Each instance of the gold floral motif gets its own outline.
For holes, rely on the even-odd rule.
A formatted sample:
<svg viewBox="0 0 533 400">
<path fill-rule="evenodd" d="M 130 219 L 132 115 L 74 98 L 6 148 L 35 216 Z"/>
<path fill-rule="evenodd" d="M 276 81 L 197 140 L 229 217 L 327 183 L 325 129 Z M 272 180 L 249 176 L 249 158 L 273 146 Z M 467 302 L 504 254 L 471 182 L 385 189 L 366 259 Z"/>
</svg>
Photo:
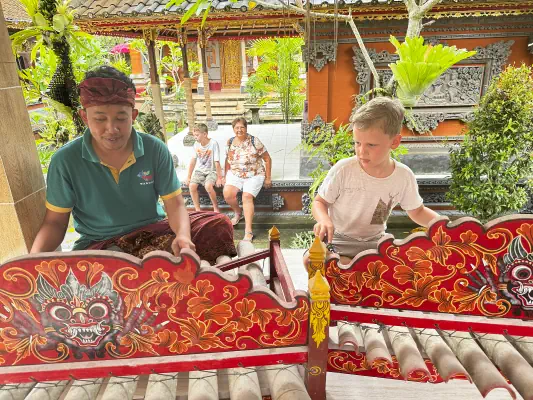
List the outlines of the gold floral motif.
<svg viewBox="0 0 533 400">
<path fill-rule="evenodd" d="M 322 342 L 326 337 L 326 331 L 329 327 L 330 313 L 330 305 L 329 301 L 313 301 L 312 304 L 310 318 L 310 324 L 313 330 L 312 337 L 317 347 L 319 347 Z"/>
</svg>

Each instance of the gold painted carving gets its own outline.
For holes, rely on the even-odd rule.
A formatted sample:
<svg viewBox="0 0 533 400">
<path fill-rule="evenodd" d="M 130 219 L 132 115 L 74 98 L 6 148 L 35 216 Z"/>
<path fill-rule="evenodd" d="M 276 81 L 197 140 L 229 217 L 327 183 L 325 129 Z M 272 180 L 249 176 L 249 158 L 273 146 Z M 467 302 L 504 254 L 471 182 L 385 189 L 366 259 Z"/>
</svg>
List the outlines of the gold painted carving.
<svg viewBox="0 0 533 400">
<path fill-rule="evenodd" d="M 239 88 L 241 80 L 242 68 L 240 52 L 240 41 L 231 40 L 221 41 L 221 66 L 222 84 L 224 88 Z"/>
<path fill-rule="evenodd" d="M 325 276 L 325 267 L 326 247 L 324 243 L 322 243 L 318 237 L 316 237 L 309 251 L 308 276 L 309 279 L 313 278 L 318 270 L 321 272 L 322 276 Z"/>
<path fill-rule="evenodd" d="M 280 239 L 280 232 L 275 225 L 269 231 L 269 240 L 272 241 L 274 240 L 279 241 Z"/>
<path fill-rule="evenodd" d="M 198 35 L 198 41 L 200 45 L 201 48 L 205 48 L 210 37 L 215 33 L 216 29 L 217 28 L 211 27 L 205 27 L 203 28 L 199 28 L 197 29 Z"/>
<path fill-rule="evenodd" d="M 313 278 L 309 279 L 309 288 L 311 301 L 310 324 L 312 331 L 312 338 L 318 348 L 322 342 L 326 339 L 326 330 L 329 329 L 330 317 L 330 288 L 328 283 L 319 270 L 318 270 Z"/>
</svg>

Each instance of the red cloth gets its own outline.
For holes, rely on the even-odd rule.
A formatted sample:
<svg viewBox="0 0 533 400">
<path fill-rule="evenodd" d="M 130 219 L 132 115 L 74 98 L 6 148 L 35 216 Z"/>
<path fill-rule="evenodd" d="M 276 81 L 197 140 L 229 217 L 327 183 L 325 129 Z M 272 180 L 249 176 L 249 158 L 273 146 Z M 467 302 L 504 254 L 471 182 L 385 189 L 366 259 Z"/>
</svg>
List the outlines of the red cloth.
<svg viewBox="0 0 533 400">
<path fill-rule="evenodd" d="M 233 240 L 233 227 L 229 218 L 224 214 L 213 212 L 194 211 L 189 213 L 191 228 L 191 238 L 196 247 L 196 252 L 201 259 L 215 265 L 217 257 L 224 255 L 233 256 L 237 255 Z M 167 219 L 145 226 L 127 234 L 91 244 L 87 249 L 100 250 L 106 249 L 113 245 L 117 246 L 126 253 L 142 258 L 148 253 L 155 250 L 161 250 L 172 252 L 171 245 L 175 236 L 169 225 Z"/>
<path fill-rule="evenodd" d="M 117 104 L 129 105 L 133 108 L 135 108 L 135 91 L 125 83 L 119 80 L 111 78 L 88 78 L 79 84 L 80 97 L 80 101 L 84 109 L 94 106 Z"/>
</svg>

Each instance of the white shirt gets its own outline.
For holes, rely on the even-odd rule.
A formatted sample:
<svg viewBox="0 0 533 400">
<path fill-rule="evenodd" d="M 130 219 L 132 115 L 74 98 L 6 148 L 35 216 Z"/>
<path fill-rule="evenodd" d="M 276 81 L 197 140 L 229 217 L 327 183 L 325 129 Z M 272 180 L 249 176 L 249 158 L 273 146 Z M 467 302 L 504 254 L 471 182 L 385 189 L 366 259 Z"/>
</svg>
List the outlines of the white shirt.
<svg viewBox="0 0 533 400">
<path fill-rule="evenodd" d="M 328 211 L 336 232 L 358 240 L 371 240 L 383 234 L 386 229 L 386 223 L 393 208 L 399 203 L 403 210 L 409 211 L 420 207 L 423 203 L 414 174 L 409 167 L 399 162 L 394 161 L 395 167 L 391 175 L 385 178 L 376 178 L 369 175 L 362 169 L 356 157 L 351 157 L 339 161 L 331 168 L 319 189 L 318 194 L 329 204 Z"/>
<path fill-rule="evenodd" d="M 214 140 L 210 139 L 208 143 L 203 147 L 199 142 L 195 142 L 193 147 L 194 149 L 194 153 L 193 157 L 197 160 L 194 170 L 197 170 L 206 173 L 217 170 L 215 168 L 215 162 L 220 160 L 220 152 L 218 143 Z"/>
</svg>

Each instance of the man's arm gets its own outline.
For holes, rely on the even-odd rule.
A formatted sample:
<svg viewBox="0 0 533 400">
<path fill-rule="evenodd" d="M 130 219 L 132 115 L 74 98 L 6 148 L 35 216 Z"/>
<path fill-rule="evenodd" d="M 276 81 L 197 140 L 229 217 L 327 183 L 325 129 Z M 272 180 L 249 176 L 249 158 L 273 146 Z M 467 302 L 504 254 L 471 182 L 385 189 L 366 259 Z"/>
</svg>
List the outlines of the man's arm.
<svg viewBox="0 0 533 400">
<path fill-rule="evenodd" d="M 186 209 L 184 200 L 182 194 L 177 195 L 164 201 L 165 210 L 167 214 L 170 227 L 176 236 L 172 244 L 172 250 L 176 256 L 180 253 L 181 249 L 188 248 L 195 250 L 195 245 L 191 242 L 190 222 L 188 213 Z"/>
<path fill-rule="evenodd" d="M 317 222 L 314 226 L 314 232 L 317 237 L 321 240 L 326 236 L 327 243 L 331 243 L 333 238 L 334 228 L 333 224 L 328 212 L 329 203 L 324 200 L 321 196 L 317 194 L 314 199 L 312 205 L 312 214 Z"/>
<path fill-rule="evenodd" d="M 423 205 L 413 210 L 406 211 L 411 220 L 421 226 L 428 227 L 429 223 L 435 218 L 439 215 L 434 211 L 428 208 Z"/>
<path fill-rule="evenodd" d="M 55 212 L 47 209 L 43 222 L 38 232 L 31 248 L 30 253 L 48 252 L 55 251 L 61 244 L 64 238 L 69 222 L 70 212 L 64 213 Z"/>
<path fill-rule="evenodd" d="M 272 161 L 270 156 L 268 152 L 266 150 L 261 156 L 265 163 L 265 168 L 266 174 L 265 178 L 264 185 L 265 188 L 269 188 L 272 186 L 271 177 Z"/>
</svg>

